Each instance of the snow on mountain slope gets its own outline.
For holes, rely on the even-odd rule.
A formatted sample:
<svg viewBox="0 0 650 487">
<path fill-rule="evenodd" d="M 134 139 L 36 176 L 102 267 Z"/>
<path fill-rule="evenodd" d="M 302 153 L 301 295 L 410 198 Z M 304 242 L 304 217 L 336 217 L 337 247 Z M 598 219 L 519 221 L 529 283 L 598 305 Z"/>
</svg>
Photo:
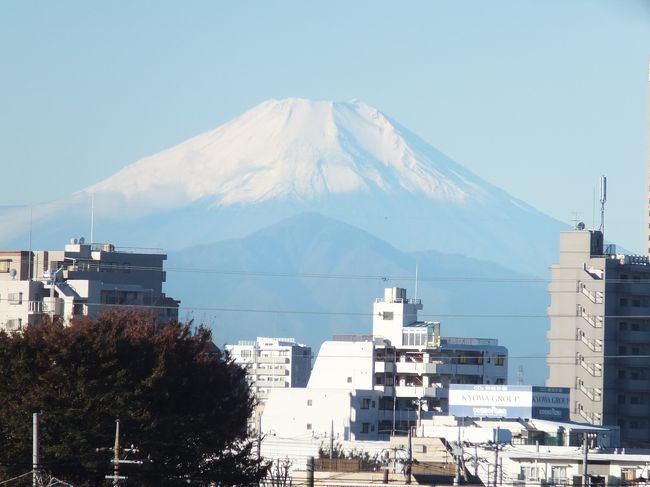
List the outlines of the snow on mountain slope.
<svg viewBox="0 0 650 487">
<path fill-rule="evenodd" d="M 300 201 L 318 198 L 328 194 L 382 192 L 394 195 L 406 192 L 431 199 L 462 204 L 469 199 L 482 200 L 491 188 L 469 172 L 375 109 L 359 101 L 343 103 L 300 99 L 268 100 L 230 122 L 169 149 L 131 164 L 113 176 L 87 189 L 88 193 L 115 192 L 127 201 L 145 199 L 150 206 L 171 207 L 210 197 L 216 206 L 258 203 L 269 199 L 288 198 Z"/>
<path fill-rule="evenodd" d="M 94 241 L 112 241 L 119 245 L 173 249 L 247 235 L 262 227 L 309 210 L 361 228 L 399 248 L 408 251 L 435 250 L 492 261 L 521 272 L 545 275 L 557 252 L 557 233 L 564 225 L 483 180 L 386 115 L 360 101 L 338 102 L 289 99 L 265 101 L 224 125 L 168 149 L 130 164 L 114 175 L 69 197 L 21 211 L 3 211 L 4 228 L 0 234 L 0 245 L 27 248 L 30 220 L 34 226 L 35 246 L 57 247 L 73 236 L 89 236 L 91 199 L 94 207 Z"/>
</svg>

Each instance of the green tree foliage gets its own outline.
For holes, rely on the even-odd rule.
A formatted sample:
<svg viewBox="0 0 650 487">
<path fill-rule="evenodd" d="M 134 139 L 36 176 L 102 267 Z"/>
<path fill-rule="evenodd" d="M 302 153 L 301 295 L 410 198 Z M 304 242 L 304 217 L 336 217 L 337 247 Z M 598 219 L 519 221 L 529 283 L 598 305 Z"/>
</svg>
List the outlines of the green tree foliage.
<svg viewBox="0 0 650 487">
<path fill-rule="evenodd" d="M 193 332 L 191 324 L 174 323 L 156 328 L 146 314 L 113 312 L 103 314 L 96 320 L 79 321 L 66 328 L 58 322 L 29 327 L 21 334 L 0 334 L 0 468 L 6 478 L 31 469 L 31 417 L 33 412 L 41 412 L 41 458 L 47 472 L 76 485 L 105 485 L 104 475 L 111 473 L 111 451 L 95 451 L 100 447 L 111 447 L 114 442 L 115 419 L 120 418 L 121 443 L 140 449 L 129 458 L 146 460 L 142 466 L 121 466 L 131 485 L 208 485 L 211 481 L 223 485 L 243 485 L 255 483 L 266 474 L 267 466 L 252 457 L 252 442 L 247 433 L 247 421 L 254 405 L 243 370 L 212 344 L 210 331 L 202 327 Z"/>
</svg>

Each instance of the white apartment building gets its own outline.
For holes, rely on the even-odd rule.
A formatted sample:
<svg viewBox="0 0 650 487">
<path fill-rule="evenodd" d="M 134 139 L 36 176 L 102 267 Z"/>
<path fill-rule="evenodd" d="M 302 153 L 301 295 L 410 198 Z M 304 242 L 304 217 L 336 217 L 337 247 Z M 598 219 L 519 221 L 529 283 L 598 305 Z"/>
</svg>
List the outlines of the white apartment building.
<svg viewBox="0 0 650 487">
<path fill-rule="evenodd" d="M 331 341 L 324 342 L 316 359 L 307 388 L 299 390 L 276 389 L 269 395 L 261 421 L 262 432 L 283 437 L 325 437 L 332 434 L 342 440 L 373 440 L 386 439 L 392 434 L 405 433 L 409 427 L 417 425 L 421 419 L 442 413 L 447 409 L 448 387 L 449 383 L 472 384 L 505 384 L 507 380 L 507 349 L 494 340 L 440 337 L 440 322 L 418 322 L 417 311 L 423 307 L 420 301 L 407 298 L 403 288 L 387 288 L 383 297 L 375 301 L 373 312 L 373 336 L 338 336 Z"/>
<path fill-rule="evenodd" d="M 99 312 L 115 307 L 128 308 L 140 308 L 149 310 L 162 322 L 177 319 L 179 302 L 168 297 L 162 291 L 162 285 L 165 280 L 163 265 L 166 256 L 158 252 L 134 252 L 116 249 L 112 244 L 87 244 L 81 239 L 65 245 L 64 250 L 48 251 L 0 251 L 0 328 L 9 331 L 20 331 L 27 325 L 39 323 L 44 316 L 61 317 L 67 324 L 71 319 L 87 316 L 95 317 Z"/>
<path fill-rule="evenodd" d="M 280 388 L 298 388 L 306 386 L 310 376 L 311 368 L 311 347 L 299 343 L 293 338 L 273 338 L 259 337 L 254 341 L 240 341 L 235 345 L 226 345 L 226 349 L 235 362 L 246 369 L 248 382 L 257 399 L 262 402 L 267 398 L 271 389 Z"/>
</svg>

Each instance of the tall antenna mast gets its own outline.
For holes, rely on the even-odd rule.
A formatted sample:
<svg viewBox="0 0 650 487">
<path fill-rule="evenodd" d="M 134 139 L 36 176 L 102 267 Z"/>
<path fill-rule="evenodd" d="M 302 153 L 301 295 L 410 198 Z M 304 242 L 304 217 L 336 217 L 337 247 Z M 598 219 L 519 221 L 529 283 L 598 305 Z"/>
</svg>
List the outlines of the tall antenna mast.
<svg viewBox="0 0 650 487">
<path fill-rule="evenodd" d="M 601 217 L 600 226 L 599 230 L 604 234 L 605 228 L 605 213 L 606 191 L 606 177 L 602 174 L 600 181 L 600 193 L 601 213 Z"/>
<path fill-rule="evenodd" d="M 90 243 L 91 245 L 94 241 L 94 191 L 91 195 L 91 218 L 90 237 Z"/>
<path fill-rule="evenodd" d="M 418 265 L 416 262 L 415 277 L 415 286 L 414 299 L 417 300 L 418 290 Z"/>
</svg>

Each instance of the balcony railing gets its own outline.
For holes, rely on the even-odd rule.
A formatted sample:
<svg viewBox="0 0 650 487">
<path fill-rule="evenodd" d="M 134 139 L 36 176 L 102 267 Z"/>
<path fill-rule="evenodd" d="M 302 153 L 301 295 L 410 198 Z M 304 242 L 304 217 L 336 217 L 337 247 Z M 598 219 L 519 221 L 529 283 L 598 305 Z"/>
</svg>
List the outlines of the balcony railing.
<svg viewBox="0 0 650 487">
<path fill-rule="evenodd" d="M 578 305 L 577 314 L 583 318 L 588 323 L 594 328 L 603 328 L 603 315 L 592 315 L 586 312 L 583 306 Z"/>
<path fill-rule="evenodd" d="M 577 412 L 588 422 L 592 424 L 600 424 L 602 419 L 602 417 L 600 413 L 593 413 L 585 410 L 581 408 L 578 408 Z"/>
<path fill-rule="evenodd" d="M 578 284 L 580 291 L 592 302 L 596 304 L 602 304 L 604 295 L 602 291 L 592 291 L 588 290 L 583 282 L 579 281 Z"/>
<path fill-rule="evenodd" d="M 589 388 L 580 383 L 579 385 L 579 389 L 588 397 L 593 401 L 598 402 L 600 402 L 602 398 L 602 390 L 598 388 Z"/>
<path fill-rule="evenodd" d="M 580 333 L 579 336 L 580 340 L 591 350 L 595 352 L 600 352 L 603 348 L 602 344 L 602 340 L 598 339 L 591 339 L 582 333 Z"/>
<path fill-rule="evenodd" d="M 580 365 L 586 370 L 594 377 L 602 377 L 602 364 L 592 363 L 588 361 L 581 357 L 580 361 Z"/>
</svg>

